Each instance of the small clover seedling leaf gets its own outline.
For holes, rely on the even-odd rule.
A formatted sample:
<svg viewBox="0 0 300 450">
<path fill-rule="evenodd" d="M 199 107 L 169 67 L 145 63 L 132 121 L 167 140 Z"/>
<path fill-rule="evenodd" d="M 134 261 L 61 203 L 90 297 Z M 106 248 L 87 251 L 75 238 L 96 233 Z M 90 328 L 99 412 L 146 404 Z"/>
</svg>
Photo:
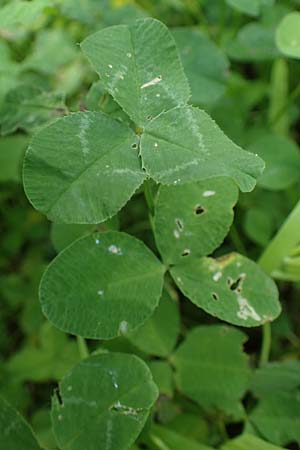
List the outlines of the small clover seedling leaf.
<svg viewBox="0 0 300 450">
<path fill-rule="evenodd" d="M 300 57 L 300 12 L 291 12 L 284 17 L 280 23 L 277 29 L 276 34 L 276 42 L 277 46 L 282 53 L 286 56 L 299 59 Z"/>
<path fill-rule="evenodd" d="M 183 65 L 191 87 L 191 102 L 194 104 L 211 104 L 216 102 L 224 93 L 228 76 L 229 62 L 225 54 L 207 36 L 192 28 L 185 27 L 181 28 L 176 28 L 173 32 L 180 54 Z"/>
<path fill-rule="evenodd" d="M 64 450 L 94 450 L 99 447 L 109 450 L 127 450 L 134 442 L 144 426 L 150 410 L 156 399 L 158 394 L 157 388 L 153 381 L 151 373 L 146 364 L 134 355 L 115 353 L 110 353 L 90 357 L 84 360 L 63 378 L 60 384 L 60 401 L 57 396 L 53 396 L 52 409 L 52 420 L 54 432 L 60 448 Z"/>
<path fill-rule="evenodd" d="M 156 242 L 164 260 L 168 264 L 181 263 L 184 259 L 205 256 L 213 251 L 221 244 L 228 232 L 233 219 L 233 207 L 237 201 L 238 193 L 236 185 L 229 179 L 219 177 L 179 186 L 161 186 L 156 200 L 154 227 Z"/>
<path fill-rule="evenodd" d="M 197 260 L 191 260 L 176 266 L 171 269 L 172 276 L 180 289 L 192 302 L 203 309 L 208 313 L 220 319 L 236 325 L 248 327 L 258 326 L 266 322 L 274 320 L 279 314 L 281 310 L 276 286 L 272 279 L 255 263 L 247 258 L 238 254 L 233 253 L 217 259 L 205 258 Z"/>
<path fill-rule="evenodd" d="M 145 175 L 141 168 L 136 149 L 136 136 L 127 126 L 99 112 L 86 112 L 69 115 L 44 128 L 34 136 L 25 158 L 24 167 L 24 185 L 27 196 L 35 208 L 46 214 L 48 218 L 56 222 L 73 223 L 99 223 L 114 215 L 127 202 L 144 179 Z"/>
<path fill-rule="evenodd" d="M 89 338 L 108 339 L 127 333 L 139 326 L 149 318 L 158 304 L 162 289 L 164 268 L 151 251 L 140 241 L 124 233 L 110 231 L 86 236 L 76 241 L 59 254 L 48 267 L 42 279 L 40 287 L 40 298 L 43 311 L 49 321 L 62 330 Z"/>
<path fill-rule="evenodd" d="M 198 326 L 192 330 L 172 357 L 176 370 L 176 377 L 178 388 L 186 395 L 206 409 L 223 411 L 229 414 L 238 415 L 242 412 L 240 401 L 246 390 L 250 374 L 247 355 L 243 353 L 242 346 L 246 339 L 246 335 L 235 328 L 221 325 Z"/>
<path fill-rule="evenodd" d="M 139 127 L 143 127 L 151 117 L 155 117 L 162 112 L 170 109 L 181 104 L 185 104 L 189 97 L 189 86 L 182 67 L 174 39 L 165 25 L 155 19 L 147 18 L 135 22 L 129 25 L 120 25 L 107 28 L 96 33 L 85 39 L 81 45 L 83 51 L 88 58 L 99 75 L 104 86 L 107 90 L 128 114 Z"/>
<path fill-rule="evenodd" d="M 126 336 L 136 347 L 146 353 L 158 356 L 168 356 L 175 344 L 179 333 L 180 323 L 179 313 L 177 304 L 172 300 L 166 292 L 164 292 L 160 301 L 159 305 L 153 314 L 143 325 L 127 335 Z"/>
<path fill-rule="evenodd" d="M 251 191 L 255 185 L 255 179 L 263 172 L 264 164 L 259 157 L 243 150 L 231 141 L 221 130 L 217 125 L 204 111 L 188 106 L 175 108 L 161 115 L 149 122 L 141 139 L 141 154 L 144 166 L 152 178 L 156 181 L 163 184 L 178 184 L 219 176 L 226 176 L 234 179 L 242 191 Z"/>
<path fill-rule="evenodd" d="M 0 448 L 4 450 L 15 450 L 19 449 L 26 450 L 41 450 L 33 433 L 31 429 L 27 423 L 19 413 L 8 403 L 4 399 L 0 397 Z"/>
</svg>

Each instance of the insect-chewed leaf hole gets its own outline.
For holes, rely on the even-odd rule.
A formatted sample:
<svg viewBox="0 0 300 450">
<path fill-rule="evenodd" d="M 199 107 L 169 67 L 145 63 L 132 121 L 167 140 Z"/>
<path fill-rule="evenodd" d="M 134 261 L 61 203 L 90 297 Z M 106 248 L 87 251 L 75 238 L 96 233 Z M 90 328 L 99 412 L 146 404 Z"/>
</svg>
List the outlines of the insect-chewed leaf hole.
<svg viewBox="0 0 300 450">
<path fill-rule="evenodd" d="M 214 300 L 218 301 L 219 299 L 219 295 L 217 293 L 213 292 L 211 293 L 213 300 Z"/>
<path fill-rule="evenodd" d="M 189 256 L 191 252 L 190 249 L 184 249 L 181 254 L 183 256 Z"/>
<path fill-rule="evenodd" d="M 201 215 L 205 213 L 206 211 L 206 209 L 201 205 L 196 205 L 194 208 L 194 213 L 197 215 Z"/>
<path fill-rule="evenodd" d="M 60 405 L 63 406 L 64 404 L 61 394 L 58 388 L 57 390 L 56 388 L 55 393 L 56 397 Z"/>
<path fill-rule="evenodd" d="M 181 219 L 176 218 L 175 220 L 175 224 L 177 225 L 179 231 L 182 232 L 184 229 L 184 225 Z"/>
<path fill-rule="evenodd" d="M 133 143 L 131 147 L 133 148 L 131 149 L 137 149 L 138 148 L 138 144 L 137 143 Z"/>
<path fill-rule="evenodd" d="M 242 286 L 242 284 L 246 276 L 245 274 L 241 274 L 236 280 L 233 280 L 231 277 L 227 278 L 227 282 L 228 286 L 232 291 L 241 292 Z"/>
</svg>

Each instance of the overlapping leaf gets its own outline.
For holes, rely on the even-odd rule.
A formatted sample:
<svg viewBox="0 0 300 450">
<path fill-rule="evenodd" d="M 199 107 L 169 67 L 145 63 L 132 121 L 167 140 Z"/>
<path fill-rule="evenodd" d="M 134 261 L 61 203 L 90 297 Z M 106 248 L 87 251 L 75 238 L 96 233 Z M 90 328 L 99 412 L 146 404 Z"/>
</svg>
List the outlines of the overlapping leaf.
<svg viewBox="0 0 300 450">
<path fill-rule="evenodd" d="M 96 233 L 77 240 L 57 256 L 47 269 L 42 279 L 40 289 L 40 298 L 43 312 L 54 325 L 63 330 L 86 337 L 104 339 L 109 339 L 128 332 L 136 328 L 149 318 L 158 304 L 162 289 L 164 268 L 150 250 L 140 241 L 126 234 L 111 231 L 103 233 Z"/>
<path fill-rule="evenodd" d="M 149 122 L 141 139 L 141 153 L 144 166 L 152 178 L 156 181 L 163 184 L 178 184 L 219 176 L 226 176 L 234 179 L 242 191 L 251 191 L 255 185 L 255 179 L 262 173 L 264 166 L 263 162 L 259 157 L 244 151 L 230 140 L 204 111 L 189 106 L 185 106 L 172 109 Z"/>
<path fill-rule="evenodd" d="M 89 59 L 96 71 L 100 76 L 103 84 L 108 91 L 128 114 L 137 125 L 142 127 L 152 118 L 164 111 L 187 102 L 189 95 L 189 87 L 178 54 L 174 39 L 166 27 L 160 22 L 154 19 L 141 19 L 129 25 L 120 25 L 107 28 L 96 33 L 86 38 L 81 45 L 83 51 Z"/>
<path fill-rule="evenodd" d="M 53 221 L 69 223 L 99 223 L 114 215 L 129 199 L 145 178 L 136 151 L 136 138 L 133 132 L 125 125 L 99 112 L 87 112 L 74 114 L 65 117 L 46 127 L 34 136 L 25 158 L 24 169 L 24 184 L 27 195 L 34 206 L 45 214 Z"/>
<path fill-rule="evenodd" d="M 58 397 L 54 396 L 52 406 L 52 421 L 54 430 L 59 446 L 62 450 L 95 450 L 99 445 L 108 450 L 126 450 L 132 445 L 142 429 L 148 416 L 149 411 L 156 399 L 158 394 L 157 388 L 152 379 L 151 373 L 146 364 L 134 355 L 113 353 L 94 356 L 84 360 L 63 378 L 60 384 L 60 393 L 61 403 Z"/>
<path fill-rule="evenodd" d="M 193 303 L 202 308 L 208 313 L 221 319 L 236 325 L 248 327 L 261 325 L 266 322 L 274 320 L 279 314 L 281 310 L 278 298 L 277 288 L 272 279 L 265 274 L 259 266 L 249 259 L 238 254 L 233 253 L 217 259 L 203 258 L 197 261 L 193 260 L 174 266 L 171 270 L 172 275 L 179 288 Z"/>
<path fill-rule="evenodd" d="M 212 178 L 200 182 L 190 183 L 180 186 L 161 186 L 156 200 L 154 227 L 156 242 L 164 260 L 168 264 L 177 264 L 188 258 L 200 257 L 209 254 L 221 244 L 228 232 L 233 219 L 233 207 L 237 200 L 238 189 L 229 178 Z"/>
</svg>

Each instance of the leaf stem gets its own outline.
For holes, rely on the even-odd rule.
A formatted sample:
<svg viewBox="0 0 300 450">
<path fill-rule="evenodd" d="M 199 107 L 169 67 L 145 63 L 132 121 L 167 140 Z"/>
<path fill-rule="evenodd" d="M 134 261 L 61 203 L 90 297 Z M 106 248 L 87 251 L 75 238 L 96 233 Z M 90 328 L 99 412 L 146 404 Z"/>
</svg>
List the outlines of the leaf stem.
<svg viewBox="0 0 300 450">
<path fill-rule="evenodd" d="M 270 354 L 272 336 L 271 325 L 269 321 L 262 326 L 262 343 L 260 359 L 260 366 L 268 362 Z"/>
<path fill-rule="evenodd" d="M 236 250 L 240 253 L 246 256 L 247 255 L 247 251 L 240 237 L 236 227 L 234 223 L 233 223 L 230 230 L 230 238 Z"/>
<path fill-rule="evenodd" d="M 268 273 L 272 275 L 272 272 L 279 269 L 285 257 L 290 255 L 293 250 L 300 243 L 300 200 L 296 205 L 283 224 L 278 232 L 269 244 L 262 255 L 259 260 L 259 265 Z"/>
<path fill-rule="evenodd" d="M 89 352 L 88 347 L 86 341 L 83 337 L 79 336 L 77 336 L 77 343 L 79 352 L 81 359 L 84 359 L 88 357 L 89 356 Z"/>
<path fill-rule="evenodd" d="M 280 110 L 278 110 L 277 114 L 276 114 L 271 118 L 270 122 L 270 126 L 274 126 L 281 117 L 285 112 L 288 108 L 292 101 L 294 101 L 300 94 L 300 84 L 296 86 L 296 87 L 290 94 L 287 100 Z"/>
<path fill-rule="evenodd" d="M 299 244 L 300 238 L 300 200 L 291 212 L 282 226 L 271 242 L 269 244 L 259 259 L 258 263 L 265 271 L 271 275 L 277 270 L 279 269 L 285 257 L 291 254 L 295 247 Z M 262 343 L 260 359 L 260 365 L 266 363 L 269 359 L 271 347 L 271 323 L 265 323 L 262 328 Z"/>
</svg>

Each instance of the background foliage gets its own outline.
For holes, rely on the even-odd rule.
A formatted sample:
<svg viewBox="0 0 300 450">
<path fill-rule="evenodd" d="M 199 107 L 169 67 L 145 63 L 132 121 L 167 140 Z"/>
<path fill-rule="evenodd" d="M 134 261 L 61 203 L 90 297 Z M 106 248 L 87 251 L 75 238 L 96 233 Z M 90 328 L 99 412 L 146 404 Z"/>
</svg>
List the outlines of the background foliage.
<svg viewBox="0 0 300 450">
<path fill-rule="evenodd" d="M 224 195 L 219 199 L 207 196 L 200 207 L 209 208 L 220 225 L 213 230 L 211 216 L 207 213 L 203 229 L 192 219 L 184 219 L 189 232 L 183 237 L 185 249 L 194 247 L 199 232 L 205 237 L 197 249 L 197 257 L 205 256 L 221 245 L 212 255 L 218 257 L 233 251 L 240 253 L 234 260 L 251 272 L 252 266 L 248 259 L 258 260 L 299 200 L 300 185 L 299 118 L 300 1 L 294 0 L 163 0 L 159 1 L 93 0 L 34 0 L 30 1 L 0 1 L 0 164 L 1 264 L 0 368 L 0 447 L 9 450 L 68 449 L 68 433 L 79 418 L 76 412 L 69 389 L 84 376 L 87 381 L 84 343 L 50 325 L 42 313 L 38 297 L 40 279 L 50 261 L 77 238 L 85 236 L 76 250 L 79 270 L 83 248 L 88 250 L 92 240 L 114 238 L 116 249 L 143 245 L 125 237 L 118 243 L 118 229 L 141 240 L 157 255 L 159 250 L 179 288 L 185 283 L 182 294 L 167 274 L 162 300 L 152 316 L 155 305 L 151 296 L 159 297 L 163 267 L 144 245 L 140 260 L 133 257 L 125 265 L 125 276 L 149 271 L 152 278 L 149 287 L 144 281 L 139 288 L 147 304 L 147 312 L 131 309 L 137 323 L 147 315 L 147 323 L 127 335 L 118 337 L 120 319 L 112 314 L 108 329 L 98 333 L 96 322 L 93 334 L 80 330 L 88 338 L 89 351 L 95 353 L 92 379 L 105 373 L 107 363 L 99 356 L 113 351 L 115 370 L 128 369 L 121 375 L 125 395 L 135 384 L 141 389 L 131 397 L 139 414 L 135 425 L 126 421 L 133 411 L 124 411 L 116 401 L 113 410 L 121 413 L 116 442 L 107 442 L 107 428 L 103 429 L 103 448 L 126 448 L 126 430 L 134 434 L 143 429 L 133 449 L 170 450 L 189 449 L 256 450 L 298 449 L 300 440 L 300 379 L 299 286 L 300 276 L 299 221 L 284 232 L 280 248 L 272 248 L 272 258 L 260 259 L 260 264 L 276 279 L 283 313 L 272 323 L 271 361 L 259 364 L 262 342 L 261 327 L 239 329 L 222 323 L 205 312 L 211 312 L 193 282 L 194 278 L 207 279 L 211 261 L 207 258 L 196 268 L 192 261 L 188 278 L 180 263 L 181 247 L 173 245 L 171 215 L 184 203 L 180 216 L 192 205 L 195 192 L 206 190 L 206 184 L 161 187 L 157 198 L 154 224 L 156 245 L 151 230 L 152 225 L 143 193 L 140 188 L 121 212 L 102 224 L 71 225 L 51 223 L 28 203 L 22 188 L 21 170 L 24 153 L 30 141 L 39 148 L 39 140 L 31 137 L 42 126 L 72 112 L 82 111 L 93 117 L 105 111 L 107 136 L 94 135 L 91 139 L 133 140 L 124 124 L 115 134 L 109 129 L 112 118 L 129 119 L 109 94 L 77 45 L 94 32 L 116 24 L 131 24 L 136 18 L 153 17 L 165 23 L 174 36 L 191 89 L 191 103 L 207 112 L 232 141 L 265 160 L 266 168 L 252 193 L 237 193 L 236 186 L 220 178 L 213 180 L 209 191 L 220 190 Z M 257 309 L 272 288 L 262 272 L 254 272 L 253 281 Z M 57 284 L 51 288 L 51 265 L 41 285 L 41 304 L 47 316 L 52 315 L 42 298 L 45 285 L 55 297 Z M 137 169 L 127 192 L 121 191 L 118 206 L 125 203 L 123 196 L 131 195 L 144 179 Z M 102 409 L 114 391 L 110 376 L 106 388 L 98 392 Z M 96 449 L 92 420 L 91 429 L 78 448 Z M 126 108 L 140 126 L 147 119 L 139 109 L 129 104 Z M 72 283 L 72 270 L 66 270 L 66 279 L 58 291 L 65 298 Z M 65 401 L 66 414 L 70 429 L 61 431 L 61 398 Z M 7 440 L 9 423 L 15 423 L 19 432 L 11 445 Z M 95 266 L 109 269 L 96 252 L 91 261 L 91 277 Z M 54 437 L 50 420 L 51 397 L 59 382 L 61 393 L 53 398 Z M 73 262 L 68 249 L 60 256 L 64 269 Z M 38 440 L 38 444 L 22 418 L 16 415 L 15 408 L 25 416 Z M 80 209 L 76 202 L 69 207 L 73 218 Z M 229 311 L 231 323 L 243 326 L 243 320 L 232 322 L 236 311 Z M 160 168 L 153 168 L 154 179 L 162 179 Z M 146 412 L 157 399 L 148 421 Z M 90 402 L 97 394 L 97 384 L 91 392 Z M 71 115 L 74 128 L 78 127 L 76 115 Z M 236 294 L 227 291 L 224 301 Z M 159 395 L 150 375 L 150 370 L 159 389 Z M 66 317 L 59 316 L 67 331 Z M 185 89 L 181 94 L 184 102 L 188 93 Z M 223 300 L 223 290 L 214 293 Z M 183 233 L 178 222 L 174 231 Z M 216 316 L 223 319 L 221 306 Z M 274 307 L 273 316 L 278 316 L 278 308 Z M 152 159 L 145 160 L 151 169 Z"/>
</svg>

